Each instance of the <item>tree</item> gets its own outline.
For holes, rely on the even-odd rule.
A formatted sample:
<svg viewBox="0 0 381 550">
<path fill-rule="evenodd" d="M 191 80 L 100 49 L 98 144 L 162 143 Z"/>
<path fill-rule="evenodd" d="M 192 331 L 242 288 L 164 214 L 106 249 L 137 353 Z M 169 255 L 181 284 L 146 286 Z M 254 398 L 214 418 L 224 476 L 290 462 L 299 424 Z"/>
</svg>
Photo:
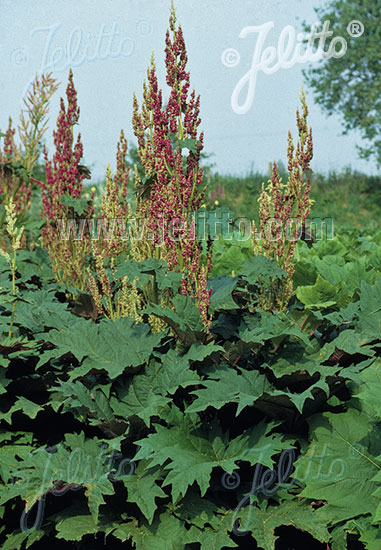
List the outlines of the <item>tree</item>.
<svg viewBox="0 0 381 550">
<path fill-rule="evenodd" d="M 381 61 L 379 54 L 379 45 L 381 41 L 381 27 L 379 18 L 381 11 L 381 0 L 332 0 L 320 8 L 315 9 L 319 22 L 330 21 L 330 28 L 333 32 L 332 38 L 338 36 L 345 38 L 348 46 L 345 55 L 338 58 L 332 57 L 321 60 L 318 66 L 311 67 L 303 72 L 308 84 L 312 87 L 315 93 L 315 99 L 327 114 L 340 113 L 344 124 L 344 135 L 354 129 L 360 130 L 365 141 L 364 145 L 358 148 L 361 158 L 367 159 L 374 158 L 379 168 L 381 164 Z M 348 30 L 356 30 L 355 26 L 348 25 L 353 21 L 360 21 L 364 27 L 363 35 L 356 37 L 351 37 Z M 305 24 L 306 29 L 310 27 Z"/>
</svg>

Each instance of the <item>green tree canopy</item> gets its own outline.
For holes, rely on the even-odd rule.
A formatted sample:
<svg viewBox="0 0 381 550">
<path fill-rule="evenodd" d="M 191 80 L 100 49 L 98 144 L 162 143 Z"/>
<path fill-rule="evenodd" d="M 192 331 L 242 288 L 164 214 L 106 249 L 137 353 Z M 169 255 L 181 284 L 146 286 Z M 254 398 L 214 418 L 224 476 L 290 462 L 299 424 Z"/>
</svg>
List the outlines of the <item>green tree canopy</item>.
<svg viewBox="0 0 381 550">
<path fill-rule="evenodd" d="M 347 51 L 342 57 L 338 58 L 333 57 L 327 58 L 312 66 L 303 73 L 315 93 L 315 99 L 327 114 L 340 113 L 344 126 L 343 134 L 347 134 L 350 130 L 357 129 L 361 132 L 365 142 L 358 147 L 361 158 L 377 160 L 378 168 L 381 164 L 381 59 L 380 55 L 381 33 L 380 17 L 381 11 L 381 0 L 331 0 L 322 7 L 315 9 L 319 22 L 330 21 L 330 29 L 334 33 L 332 37 L 341 36 L 347 40 Z M 352 38 L 348 32 L 348 25 L 353 21 L 360 21 L 364 27 L 363 35 Z M 329 43 L 329 38 L 326 43 L 325 52 Z M 305 24 L 306 29 L 311 27 Z"/>
</svg>

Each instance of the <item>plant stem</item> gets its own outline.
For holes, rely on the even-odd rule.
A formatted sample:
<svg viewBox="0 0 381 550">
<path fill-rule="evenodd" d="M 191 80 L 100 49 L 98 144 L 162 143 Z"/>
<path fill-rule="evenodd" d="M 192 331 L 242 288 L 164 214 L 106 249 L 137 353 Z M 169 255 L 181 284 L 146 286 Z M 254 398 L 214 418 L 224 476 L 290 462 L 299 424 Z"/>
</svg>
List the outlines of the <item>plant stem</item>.
<svg viewBox="0 0 381 550">
<path fill-rule="evenodd" d="M 12 296 L 15 297 L 16 295 L 15 275 L 16 269 L 16 250 L 13 251 L 12 273 Z M 11 319 L 8 336 L 10 339 L 12 335 L 12 330 L 14 321 L 14 317 L 15 311 L 16 301 L 14 301 L 12 306 L 12 310 Z"/>
</svg>

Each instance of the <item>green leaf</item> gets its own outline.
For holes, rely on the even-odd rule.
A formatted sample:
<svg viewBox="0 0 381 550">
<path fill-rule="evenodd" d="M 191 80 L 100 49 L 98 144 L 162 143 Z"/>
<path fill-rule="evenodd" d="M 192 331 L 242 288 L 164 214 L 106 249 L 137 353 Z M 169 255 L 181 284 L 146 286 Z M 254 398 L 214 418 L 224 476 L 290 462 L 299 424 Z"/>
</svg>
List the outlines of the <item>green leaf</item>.
<svg viewBox="0 0 381 550">
<path fill-rule="evenodd" d="M 373 338 L 368 338 L 362 334 L 354 330 L 348 329 L 349 330 L 344 330 L 331 342 L 324 345 L 321 349 L 318 357 L 320 362 L 326 361 L 334 352 L 337 349 L 352 355 L 359 353 L 360 354 L 368 356 L 374 356 L 375 353 L 371 346 L 365 344 Z"/>
<path fill-rule="evenodd" d="M 262 311 L 259 316 L 249 315 L 245 315 L 241 324 L 238 335 L 243 342 L 251 345 L 256 344 L 263 344 L 267 341 L 281 337 L 290 336 L 302 341 L 307 346 L 311 345 L 308 336 L 300 328 L 298 324 L 294 322 L 283 313 L 271 313 Z"/>
<path fill-rule="evenodd" d="M 180 295 L 178 294 L 171 300 L 175 310 L 174 312 L 171 308 L 164 308 L 155 304 L 146 308 L 145 312 L 153 314 L 166 321 L 184 343 L 188 344 L 192 344 L 201 339 L 204 333 L 204 328 L 202 323 L 200 311 L 189 296 Z"/>
<path fill-rule="evenodd" d="M 137 533 L 138 527 L 137 520 L 133 520 L 127 523 L 121 523 L 113 530 L 112 535 L 117 538 L 123 542 L 132 539 L 133 535 Z"/>
<path fill-rule="evenodd" d="M 6 433 L 1 434 L 5 439 L 1 441 L 0 452 L 1 456 L 0 469 L 0 474 L 3 481 L 6 482 L 12 477 L 12 471 L 18 466 L 19 458 L 23 460 L 28 457 L 33 449 L 31 443 L 32 437 L 23 437 L 24 435 L 17 432 L 9 433 L 9 440 L 5 441 L 6 437 Z"/>
<path fill-rule="evenodd" d="M 127 489 L 128 493 L 128 501 L 136 503 L 147 520 L 150 525 L 152 523 L 157 505 L 155 501 L 156 498 L 163 498 L 167 497 L 166 493 L 157 485 L 158 475 L 159 469 L 157 468 L 149 471 L 145 470 L 147 465 L 144 461 L 140 461 L 134 475 L 115 477 L 116 480 L 121 480 Z"/>
<path fill-rule="evenodd" d="M 181 522 L 173 516 L 168 514 L 161 514 L 159 518 L 150 526 L 142 525 L 137 532 L 133 539 L 136 545 L 136 550 L 152 550 L 153 547 L 156 550 L 183 550 L 184 546 L 184 541 L 187 535 L 187 531 L 183 522 Z"/>
<path fill-rule="evenodd" d="M 127 420 L 132 416 L 137 416 L 143 420 L 148 428 L 151 422 L 151 418 L 155 416 L 160 416 L 161 411 L 171 400 L 159 394 L 155 386 L 156 380 L 156 373 L 154 369 L 149 369 L 148 374 L 141 374 L 138 376 L 134 376 L 132 380 L 126 385 L 121 386 L 118 391 L 118 399 L 111 397 L 111 406 L 116 416 Z"/>
<path fill-rule="evenodd" d="M 337 288 L 319 275 L 318 276 L 315 284 L 311 286 L 301 286 L 297 288 L 296 293 L 298 299 L 309 309 L 323 309 L 335 305 L 337 302 Z"/>
<path fill-rule="evenodd" d="M 225 351 L 223 347 L 219 345 L 213 343 L 205 344 L 205 345 L 200 342 L 195 342 L 189 349 L 185 356 L 184 356 L 187 360 L 192 361 L 197 361 L 201 362 L 207 357 L 214 353 L 219 351 L 223 352 Z"/>
<path fill-rule="evenodd" d="M 42 289 L 23 293 L 23 302 L 19 302 L 15 310 L 15 322 L 34 333 L 43 332 L 47 329 L 53 328 L 60 330 L 71 325 L 73 321 L 73 316 L 67 308 L 67 304 L 61 303 L 57 300 L 52 292 Z"/>
<path fill-rule="evenodd" d="M 287 276 L 287 273 L 281 268 L 276 260 L 264 256 L 258 255 L 249 260 L 241 267 L 239 272 L 241 276 L 253 284 L 259 281 L 263 282 L 264 284 L 268 284 L 273 280 L 278 278 L 280 279 Z"/>
<path fill-rule="evenodd" d="M 102 454 L 100 441 L 96 438 L 86 440 L 83 431 L 79 434 L 71 433 L 66 434 L 64 442 L 58 445 L 56 452 L 50 453 L 44 448 L 36 449 L 17 464 L 12 473 L 16 478 L 20 478 L 13 487 L 15 493 L 9 495 L 8 500 L 17 494 L 27 502 L 26 511 L 29 511 L 41 496 L 52 488 L 55 481 L 60 480 L 65 483 L 85 487 L 88 498 L 89 507 L 95 521 L 97 521 L 99 506 L 104 503 L 102 494 L 110 495 L 114 493 L 113 486 L 107 478 L 109 471 L 108 460 L 105 449 Z"/>
<path fill-rule="evenodd" d="M 152 258 L 150 258 L 141 262 L 130 261 L 121 263 L 115 270 L 115 276 L 120 279 L 127 275 L 129 281 L 133 281 L 137 278 L 139 287 L 144 286 L 152 277 L 150 276 L 156 276 L 159 271 L 163 270 L 167 272 L 165 261 Z"/>
<path fill-rule="evenodd" d="M 163 486 L 172 484 L 172 498 L 174 503 L 180 495 L 185 495 L 189 486 L 196 482 L 201 490 L 201 496 L 205 495 L 209 486 L 211 473 L 216 466 L 231 474 L 236 467 L 239 460 L 246 461 L 253 465 L 259 462 L 270 467 L 272 463 L 271 457 L 287 446 L 280 435 L 268 435 L 273 428 L 275 424 L 260 424 L 229 442 L 227 434 L 222 434 L 220 429 L 215 425 L 206 433 L 197 428 L 196 416 L 190 414 L 178 421 L 167 427 L 155 425 L 156 433 L 149 434 L 146 438 L 136 442 L 140 447 L 135 460 L 144 459 L 150 460 L 150 466 L 163 465 L 169 460 L 164 469 L 169 471 Z"/>
<path fill-rule="evenodd" d="M 232 530 L 233 524 L 232 518 L 233 514 L 229 511 L 223 514 L 221 513 L 201 528 L 199 528 L 192 526 L 187 535 L 187 542 L 191 543 L 198 542 L 201 546 L 201 550 L 219 550 L 222 548 L 239 548 L 237 544 L 232 540 L 228 533 Z"/>
<path fill-rule="evenodd" d="M 0 395 L 4 394 L 7 392 L 6 388 L 11 382 L 11 380 L 6 377 L 6 373 L 2 368 L 0 371 Z M 9 361 L 3 358 L 3 360 L 1 361 L 0 359 L 0 367 L 1 365 L 2 367 L 1 362 L 4 362 L 3 363 L 5 367 L 8 362 Z"/>
<path fill-rule="evenodd" d="M 2 550 L 20 550 L 24 542 L 27 541 L 26 548 L 28 548 L 35 542 L 39 541 L 46 534 L 44 530 L 36 530 L 34 529 L 31 531 L 14 532 L 8 535 L 6 541 L 2 545 Z"/>
<path fill-rule="evenodd" d="M 150 333 L 150 327 L 144 324 L 134 325 L 134 320 L 129 318 L 119 318 L 113 322 L 105 319 L 99 324 L 80 319 L 73 323 L 70 328 L 65 328 L 60 331 L 52 330 L 44 338 L 57 347 L 56 357 L 71 353 L 80 361 L 82 361 L 82 366 L 73 370 L 70 375 L 71 380 L 85 375 L 91 370 L 105 370 L 111 379 L 118 377 L 128 367 L 137 367 L 147 362 L 154 349 L 160 342 L 162 336 Z"/>
<path fill-rule="evenodd" d="M 212 290 L 210 301 L 209 312 L 212 314 L 217 311 L 230 310 L 234 310 L 239 308 L 239 307 L 232 297 L 232 291 L 236 288 L 237 284 L 238 278 L 233 278 L 225 276 L 221 276 L 210 281 L 209 286 Z"/>
<path fill-rule="evenodd" d="M 182 357 L 172 349 L 165 354 L 154 354 L 161 359 L 161 363 L 156 363 L 150 368 L 155 369 L 155 387 L 160 395 L 174 394 L 179 387 L 183 388 L 200 383 L 200 378 L 197 373 L 189 368 L 189 353 Z M 222 349 L 218 345 L 214 348 Z M 195 346 L 198 344 L 194 344 L 191 349 Z M 201 346 L 206 348 L 209 346 Z M 209 353 L 212 351 L 209 348 Z"/>
<path fill-rule="evenodd" d="M 241 267 L 252 255 L 252 249 L 242 246 L 246 243 L 236 243 L 229 241 L 229 245 L 225 242 L 220 255 L 216 254 L 220 241 L 215 241 L 213 249 L 214 254 L 213 265 L 211 272 L 211 276 L 214 277 L 222 275 L 230 275 L 239 273 Z"/>
<path fill-rule="evenodd" d="M 64 403 L 65 405 L 65 410 L 71 410 L 79 407 L 86 410 L 86 409 L 91 413 L 95 413 L 98 423 L 103 421 L 110 422 L 114 417 L 108 399 L 102 389 L 103 388 L 96 387 L 89 390 L 85 385 L 78 381 L 74 382 L 71 382 L 61 382 L 60 386 L 55 386 L 49 389 L 52 392 L 60 392 L 64 399 L 59 401 L 59 404 Z M 92 419 L 92 424 L 94 420 Z"/>
<path fill-rule="evenodd" d="M 378 462 L 367 450 L 371 436 L 369 421 L 366 415 L 360 411 L 352 408 L 346 412 L 339 414 L 324 413 L 323 415 L 315 415 L 311 421 L 311 444 L 306 454 L 299 458 L 296 464 L 296 470 L 293 477 L 305 483 L 301 496 L 313 499 L 326 501 L 331 508 L 332 522 L 345 520 L 359 515 L 373 513 L 378 503 L 372 495 L 378 485 L 371 480 L 380 469 Z"/>
<path fill-rule="evenodd" d="M 360 303 L 361 311 L 367 315 L 371 315 L 381 310 L 381 277 L 378 275 L 376 284 L 371 285 L 363 281 L 361 282 Z"/>
<path fill-rule="evenodd" d="M 55 526 L 57 531 L 56 537 L 59 539 L 64 539 L 70 541 L 80 541 L 86 534 L 95 534 L 99 531 L 99 526 L 92 515 L 80 515 L 67 518 L 57 522 Z"/>
<path fill-rule="evenodd" d="M 218 507 L 212 500 L 200 497 L 199 491 L 192 488 L 187 491 L 186 498 L 173 505 L 168 506 L 175 514 L 180 519 L 186 521 L 187 524 L 191 526 L 184 541 L 189 544 L 198 543 L 201 545 L 201 550 L 220 550 L 220 548 L 237 548 L 237 546 L 231 539 L 228 533 L 232 530 L 233 522 L 233 512 L 222 507 Z"/>
<path fill-rule="evenodd" d="M 93 482 L 89 482 L 85 483 L 86 489 L 85 493 L 88 499 L 89 509 L 96 523 L 98 521 L 99 513 L 99 509 L 100 505 L 105 504 L 103 497 L 103 495 L 114 495 L 114 489 L 112 484 L 107 478 L 108 472 L 99 477 Z"/>
<path fill-rule="evenodd" d="M 253 405 L 257 399 L 265 393 L 271 393 L 272 387 L 265 376 L 255 371 L 246 371 L 240 369 L 238 373 L 230 367 L 222 367 L 220 366 L 215 368 L 213 372 L 208 372 L 208 376 L 213 380 L 205 380 L 201 382 L 205 389 L 199 389 L 191 393 L 198 398 L 186 409 L 186 413 L 197 412 L 206 410 L 210 406 L 216 409 L 222 408 L 225 404 L 232 403 L 237 403 L 236 417 L 245 407 Z"/>
<path fill-rule="evenodd" d="M 11 418 L 14 412 L 20 411 L 27 416 L 32 419 L 36 418 L 38 413 L 43 410 L 43 407 L 21 396 L 17 400 L 14 405 L 10 408 L 8 412 L 4 414 L 0 414 L 0 418 L 4 420 L 9 423 L 11 422 Z"/>
<path fill-rule="evenodd" d="M 145 522 L 138 526 L 136 519 L 127 523 L 122 523 L 113 533 L 113 535 L 123 541 L 132 539 L 134 543 L 136 550 L 184 550 L 184 543 L 188 532 L 183 522 L 167 512 L 163 512 L 151 525 Z"/>
<path fill-rule="evenodd" d="M 87 199 L 77 197 L 73 197 L 68 195 L 63 195 L 60 199 L 61 204 L 70 208 L 73 208 L 75 213 L 76 214 L 80 216 L 85 213 L 88 209 L 89 205 Z"/>
<path fill-rule="evenodd" d="M 125 419 L 135 415 L 142 419 L 149 428 L 152 417 L 160 416 L 163 410 L 171 400 L 167 396 L 175 393 L 179 387 L 187 387 L 190 385 L 194 385 L 200 382 L 200 378 L 197 373 L 189 369 L 189 362 L 186 357 L 182 357 L 171 348 L 166 354 L 155 353 L 155 355 L 161 359 L 161 362 L 153 361 L 145 368 L 145 374 L 141 373 L 128 382 L 120 384 L 117 388 L 118 399 L 114 398 L 111 401 L 112 407 L 116 415 Z"/>
<path fill-rule="evenodd" d="M 381 420 L 381 402 L 380 398 L 381 376 L 381 359 L 376 359 L 373 364 L 362 371 L 359 377 L 360 383 L 359 387 L 354 392 L 354 396 L 358 397 L 362 403 L 363 409 L 373 418 L 377 420 Z"/>
<path fill-rule="evenodd" d="M 275 531 L 278 527 L 285 526 L 292 526 L 302 531 L 310 533 L 314 538 L 320 542 L 328 542 L 330 539 L 330 534 L 325 526 L 321 521 L 319 517 L 319 512 L 315 511 L 304 503 L 293 500 L 284 502 L 278 506 L 268 506 L 266 510 L 257 507 L 249 506 L 245 507 L 240 513 L 241 522 L 239 528 L 240 532 L 250 531 L 257 542 L 258 547 L 263 548 L 263 550 L 274 550 L 276 542 L 279 538 L 275 535 Z"/>
<path fill-rule="evenodd" d="M 366 550 L 380 550 L 381 546 L 381 534 L 379 526 L 372 526 L 367 522 L 366 528 L 360 531 L 361 535 L 359 540 L 365 544 Z"/>
<path fill-rule="evenodd" d="M 197 154 L 198 149 L 196 147 L 201 145 L 201 142 L 195 139 L 190 138 L 182 139 L 177 138 L 176 141 L 180 149 L 184 149 L 185 148 L 191 151 L 192 153 Z"/>
<path fill-rule="evenodd" d="M 368 260 L 364 257 L 352 262 L 347 262 L 341 257 L 324 256 L 323 260 L 315 260 L 315 264 L 322 278 L 336 287 L 346 291 L 351 297 L 358 290 L 363 282 L 373 283 L 375 276 L 375 271 L 368 271 Z M 338 260 L 341 260 L 340 265 L 337 265 Z"/>
</svg>

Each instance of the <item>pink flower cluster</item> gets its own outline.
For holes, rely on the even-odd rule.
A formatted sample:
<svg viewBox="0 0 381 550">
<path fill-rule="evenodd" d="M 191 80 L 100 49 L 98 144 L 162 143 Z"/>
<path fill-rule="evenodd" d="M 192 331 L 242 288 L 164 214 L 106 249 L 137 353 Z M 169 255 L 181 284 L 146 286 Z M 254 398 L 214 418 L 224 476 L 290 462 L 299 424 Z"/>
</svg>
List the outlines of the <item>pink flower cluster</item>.
<svg viewBox="0 0 381 550">
<path fill-rule="evenodd" d="M 58 280 L 69 281 L 75 286 L 82 288 L 86 287 L 85 278 L 84 262 L 90 248 L 89 235 L 80 241 L 62 240 L 57 226 L 58 220 L 77 217 L 74 208 L 68 203 L 64 204 L 64 197 L 82 199 L 82 183 L 86 175 L 86 168 L 81 166 L 80 162 L 83 154 L 83 147 L 79 133 L 75 143 L 74 136 L 74 127 L 78 122 L 80 110 L 77 104 L 77 93 L 74 87 L 72 71 L 70 69 L 68 86 L 66 90 L 67 102 L 67 109 L 61 97 L 60 110 L 57 121 L 57 129 L 53 133 L 55 151 L 52 161 L 48 160 L 47 148 L 43 148 L 46 165 L 46 183 L 38 182 L 41 188 L 42 194 L 43 215 L 46 219 L 46 224 L 42 231 L 42 239 L 50 254 L 53 268 Z M 81 213 L 81 217 L 91 217 L 94 211 L 92 205 L 92 196 L 85 211 Z"/>
<path fill-rule="evenodd" d="M 179 270 L 183 275 L 183 293 L 194 297 L 205 321 L 209 302 L 210 292 L 207 288 L 207 277 L 211 264 L 211 250 L 207 250 L 207 260 L 204 266 L 201 261 L 202 251 L 202 244 L 197 240 L 194 220 L 190 220 L 190 213 L 199 210 L 205 191 L 203 180 L 203 170 L 199 167 L 200 156 L 203 146 L 203 133 L 197 134 L 200 123 L 200 99 L 193 91 L 189 93 L 190 81 L 189 74 L 186 70 L 187 56 L 181 25 L 177 27 L 175 13 L 172 9 L 169 28 L 166 35 L 165 59 L 166 65 L 166 82 L 171 89 L 167 105 L 163 106 L 162 92 L 158 85 L 155 63 L 153 57 L 147 73 L 147 81 L 143 88 L 143 106 L 139 114 L 137 98 L 134 97 L 133 129 L 138 140 L 138 150 L 144 174 L 138 176 L 137 189 L 141 189 L 140 200 L 138 206 L 138 215 L 149 219 L 148 228 L 152 235 L 153 249 L 150 254 L 155 257 L 159 254 L 161 258 L 167 260 L 170 270 Z M 154 247 L 160 243 L 165 243 L 157 252 Z M 183 149 L 188 149 L 187 155 L 183 155 Z M 167 220 L 172 220 L 169 227 Z"/>
</svg>

